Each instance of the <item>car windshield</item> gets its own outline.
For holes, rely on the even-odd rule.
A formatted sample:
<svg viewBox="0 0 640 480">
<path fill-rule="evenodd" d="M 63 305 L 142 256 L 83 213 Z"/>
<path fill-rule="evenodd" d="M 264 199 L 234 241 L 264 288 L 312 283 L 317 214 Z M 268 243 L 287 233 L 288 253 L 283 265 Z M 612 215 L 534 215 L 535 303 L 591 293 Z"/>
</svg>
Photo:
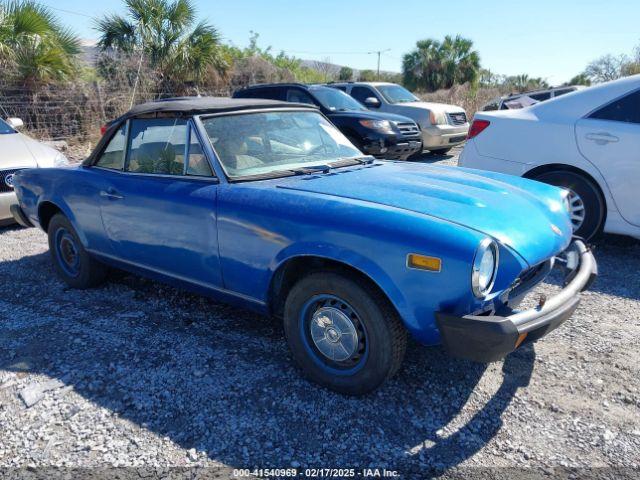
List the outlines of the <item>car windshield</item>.
<svg viewBox="0 0 640 480">
<path fill-rule="evenodd" d="M 344 135 L 331 124 L 318 112 L 302 111 L 273 111 L 269 112 L 246 113 L 204 118 L 202 123 L 223 168 L 231 179 L 249 179 L 253 177 L 264 177 L 296 174 L 314 167 L 331 165 L 334 161 L 341 164 L 347 159 L 355 159 L 362 157 L 362 153 L 354 147 Z"/>
<path fill-rule="evenodd" d="M 328 87 L 316 87 L 314 88 L 310 88 L 310 90 L 316 98 L 322 105 L 322 106 L 331 111 L 357 111 L 366 110 L 361 104 L 348 94 L 336 89 Z"/>
<path fill-rule="evenodd" d="M 0 118 L 0 134 L 12 134 L 17 132 L 4 121 Z"/>
<path fill-rule="evenodd" d="M 415 102 L 420 100 L 409 91 L 403 87 L 396 85 L 379 85 L 376 87 L 378 90 L 389 103 L 394 104 L 398 103 Z"/>
</svg>

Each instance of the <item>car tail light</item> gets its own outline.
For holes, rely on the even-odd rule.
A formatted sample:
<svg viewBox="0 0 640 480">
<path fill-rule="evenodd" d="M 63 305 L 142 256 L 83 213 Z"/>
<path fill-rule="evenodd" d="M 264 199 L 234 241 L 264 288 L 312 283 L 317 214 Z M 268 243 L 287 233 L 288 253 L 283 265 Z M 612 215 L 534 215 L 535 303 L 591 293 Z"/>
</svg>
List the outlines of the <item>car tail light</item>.
<svg viewBox="0 0 640 480">
<path fill-rule="evenodd" d="M 104 124 L 106 125 L 102 125 L 100 129 L 101 135 L 104 135 L 106 132 L 108 128 L 108 125 Z"/>
<path fill-rule="evenodd" d="M 490 122 L 486 120 L 474 120 L 470 128 L 467 137 L 467 141 L 477 136 L 489 126 Z"/>
</svg>

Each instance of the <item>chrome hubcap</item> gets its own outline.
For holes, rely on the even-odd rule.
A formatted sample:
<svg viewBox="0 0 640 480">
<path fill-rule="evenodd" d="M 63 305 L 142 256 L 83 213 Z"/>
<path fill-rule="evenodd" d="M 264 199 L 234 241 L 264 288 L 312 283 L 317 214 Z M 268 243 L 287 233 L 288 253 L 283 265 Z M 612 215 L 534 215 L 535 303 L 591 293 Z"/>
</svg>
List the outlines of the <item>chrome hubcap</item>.
<svg viewBox="0 0 640 480">
<path fill-rule="evenodd" d="M 349 317 L 338 308 L 330 307 L 320 307 L 313 315 L 311 322 L 311 337 L 315 345 L 319 352 L 329 359 L 336 362 L 341 362 L 347 360 L 355 354 L 358 348 L 358 336 L 355 325 Z"/>
<path fill-rule="evenodd" d="M 573 226 L 574 231 L 578 230 L 584 222 L 586 213 L 584 203 L 580 196 L 572 190 L 569 190 L 568 201 L 569 200 L 571 221 Z"/>
</svg>

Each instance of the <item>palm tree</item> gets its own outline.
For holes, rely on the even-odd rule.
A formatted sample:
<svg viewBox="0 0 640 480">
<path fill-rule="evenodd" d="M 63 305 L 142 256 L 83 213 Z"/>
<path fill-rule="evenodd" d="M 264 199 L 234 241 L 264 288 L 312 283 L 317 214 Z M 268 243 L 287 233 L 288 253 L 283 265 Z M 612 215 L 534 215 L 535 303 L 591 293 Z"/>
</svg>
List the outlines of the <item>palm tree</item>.
<svg viewBox="0 0 640 480">
<path fill-rule="evenodd" d="M 416 43 L 416 49 L 403 57 L 403 75 L 405 84 L 411 88 L 428 90 L 432 91 L 443 88 L 451 88 L 453 85 L 477 81 L 480 69 L 480 61 L 479 54 L 474 50 L 472 41 L 458 35 L 454 37 L 447 36 L 441 41 L 431 39 L 421 40 Z"/>
<path fill-rule="evenodd" d="M 28 87 L 33 87 L 37 84 L 67 79 L 77 72 L 76 63 L 76 55 L 81 52 L 79 39 L 69 30 L 61 25 L 48 8 L 33 1 L 11 0 L 0 2 L 0 67 L 6 72 L 12 72 L 18 80 Z"/>
<path fill-rule="evenodd" d="M 219 73 L 225 73 L 228 67 L 222 47 L 220 34 L 214 27 L 203 21 L 196 24 L 196 15 L 195 8 L 189 0 L 125 0 L 128 16 L 107 15 L 96 21 L 96 28 L 101 34 L 98 45 L 101 50 L 119 52 L 130 55 L 140 55 L 160 76 L 160 87 L 164 92 L 184 88 L 185 84 L 199 85 L 212 71 Z"/>
</svg>

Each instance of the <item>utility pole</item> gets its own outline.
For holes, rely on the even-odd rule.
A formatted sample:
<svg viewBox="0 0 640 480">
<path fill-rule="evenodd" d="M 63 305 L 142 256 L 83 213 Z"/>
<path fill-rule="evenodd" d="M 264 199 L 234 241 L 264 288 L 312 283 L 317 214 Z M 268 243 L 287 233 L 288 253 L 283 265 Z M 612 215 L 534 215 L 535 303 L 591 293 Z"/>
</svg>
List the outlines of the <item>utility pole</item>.
<svg viewBox="0 0 640 480">
<path fill-rule="evenodd" d="M 392 49 L 384 49 L 386 50 L 382 50 L 367 52 L 369 54 L 377 54 L 377 80 L 381 79 L 380 78 L 380 62 L 381 54 L 389 51 Z"/>
</svg>

